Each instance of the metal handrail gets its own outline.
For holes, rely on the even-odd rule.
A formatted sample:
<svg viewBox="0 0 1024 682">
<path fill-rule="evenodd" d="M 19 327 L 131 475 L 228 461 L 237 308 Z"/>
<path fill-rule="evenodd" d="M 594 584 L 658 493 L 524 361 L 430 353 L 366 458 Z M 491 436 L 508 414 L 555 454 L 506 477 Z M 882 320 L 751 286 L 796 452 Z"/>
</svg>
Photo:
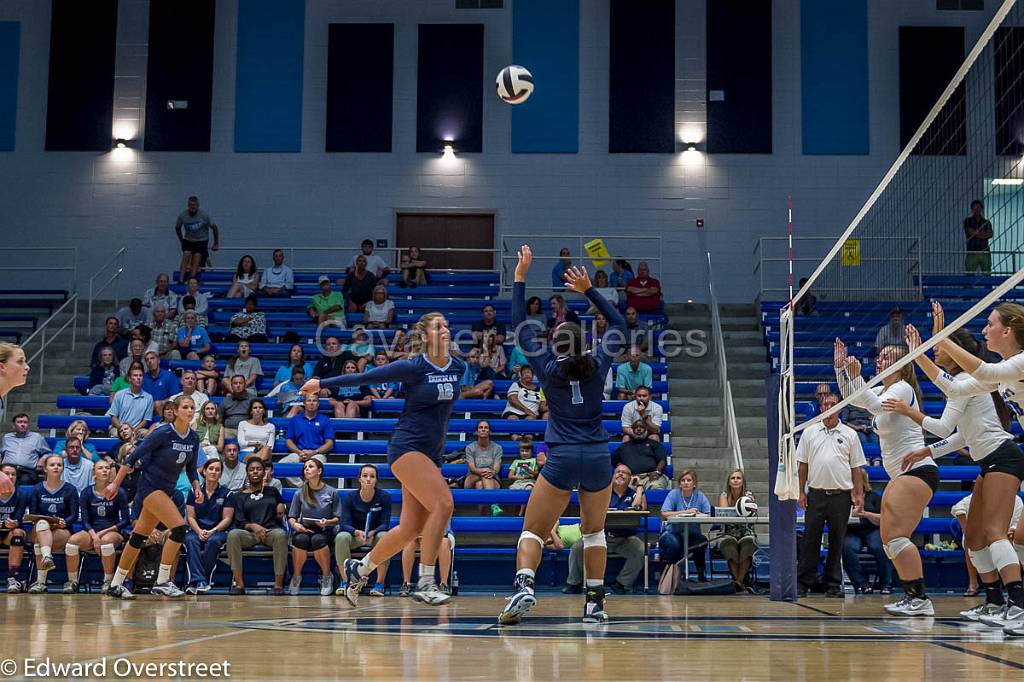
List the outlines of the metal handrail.
<svg viewBox="0 0 1024 682">
<path fill-rule="evenodd" d="M 722 389 L 722 400 L 724 411 L 724 422 L 727 444 L 732 452 L 734 468 L 743 470 L 743 458 L 731 388 L 728 376 L 727 360 L 720 314 L 717 298 L 714 290 L 712 261 L 710 252 L 706 252 L 709 304 L 711 312 L 712 328 L 718 367 L 719 378 Z"/>
<path fill-rule="evenodd" d="M 126 252 L 126 247 L 122 247 L 111 256 L 89 279 L 89 292 L 88 296 L 86 330 L 90 335 L 93 330 L 93 305 L 97 296 L 105 290 L 111 283 L 116 281 L 114 303 L 116 308 L 119 303 L 119 289 L 120 277 L 124 270 L 124 264 Z M 111 264 L 116 262 L 116 268 L 111 276 L 96 290 L 95 281 Z"/>
<path fill-rule="evenodd" d="M 272 252 L 279 249 L 286 253 L 286 263 L 295 272 L 323 272 L 327 266 L 315 267 L 298 267 L 292 264 L 296 262 L 295 253 L 300 252 L 337 252 L 344 255 L 356 255 L 362 251 L 359 247 L 318 246 L 257 246 L 247 245 L 243 247 L 220 247 L 216 253 L 222 253 L 226 251 L 240 252 L 244 255 L 262 252 Z M 421 252 L 450 253 L 486 253 L 495 254 L 500 253 L 501 249 L 493 248 L 429 247 L 418 247 Z M 388 266 L 393 272 L 400 268 L 400 254 L 409 248 L 400 246 L 375 248 L 374 253 L 382 252 L 391 253 L 395 264 Z M 434 272 L 472 273 L 487 272 L 494 272 L 494 268 L 482 269 L 433 269 Z M 224 267 L 209 268 L 210 271 L 234 271 L 236 263 Z M 258 267 L 260 271 L 266 270 L 266 265 Z M 337 266 L 333 269 L 343 269 Z"/>
<path fill-rule="evenodd" d="M 30 247 L 4 246 L 4 253 L 17 252 L 69 252 L 71 256 L 71 265 L 15 265 L 11 263 L 24 262 L 21 258 L 10 258 L 3 268 L 3 273 L 18 272 L 29 272 L 33 273 L 48 272 L 71 272 L 71 281 L 68 290 L 73 292 L 77 290 L 77 247 Z"/>
<path fill-rule="evenodd" d="M 79 295 L 74 293 L 20 345 L 26 349 L 38 336 L 41 344 L 38 350 L 27 358 L 27 363 L 32 364 L 36 358 L 40 358 L 38 368 L 39 384 L 43 382 L 45 371 L 45 356 L 44 352 L 49 345 L 59 338 L 64 331 L 70 326 L 72 327 L 71 352 L 74 353 L 77 341 L 78 309 Z M 71 315 L 67 321 L 47 338 L 47 329 L 68 306 L 72 306 Z"/>
</svg>

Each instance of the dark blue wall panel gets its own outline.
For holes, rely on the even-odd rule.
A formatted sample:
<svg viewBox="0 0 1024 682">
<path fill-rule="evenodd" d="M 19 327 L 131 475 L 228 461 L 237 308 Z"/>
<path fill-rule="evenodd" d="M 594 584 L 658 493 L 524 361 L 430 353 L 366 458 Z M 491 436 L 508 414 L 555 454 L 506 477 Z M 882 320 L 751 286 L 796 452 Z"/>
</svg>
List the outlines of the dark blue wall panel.
<svg viewBox="0 0 1024 682">
<path fill-rule="evenodd" d="M 329 28 L 327 81 L 327 112 L 325 146 L 326 152 L 392 152 L 394 53 L 394 24 L 377 24 L 331 24 Z"/>
<path fill-rule="evenodd" d="M 836 154 L 861 155 L 869 153 L 869 110 L 867 0 L 804 0 L 801 4 L 801 59 L 802 141 L 804 154 Z"/>
<path fill-rule="evenodd" d="M 1024 151 L 1024 27 L 1002 27 L 997 30 L 993 39 L 994 49 L 994 61 L 993 68 L 995 81 L 996 153 L 1001 155 L 1020 156 Z"/>
<path fill-rule="evenodd" d="M 417 91 L 417 152 L 440 152 L 446 140 L 451 140 L 458 152 L 482 152 L 483 72 L 483 52 L 484 26 L 480 24 L 420 24 L 419 29 Z"/>
<path fill-rule="evenodd" d="M 512 126 L 511 149 L 513 153 L 578 153 L 579 103 L 579 0 L 516 0 L 513 5 L 513 62 L 527 68 L 533 76 L 536 89 L 526 102 L 512 107 Z"/>
<path fill-rule="evenodd" d="M 906 146 L 937 101 L 963 62 L 965 55 L 965 28 L 958 26 L 900 26 L 899 30 L 900 128 L 900 147 Z M 940 111 L 937 120 L 943 122 L 928 129 L 911 153 L 922 155 L 965 155 L 967 147 L 965 87 L 962 82 Z"/>
<path fill-rule="evenodd" d="M 15 146 L 17 94 L 20 42 L 20 22 L 0 22 L 0 151 L 13 151 Z"/>
<path fill-rule="evenodd" d="M 238 0 L 235 123 L 235 152 L 301 152 L 301 141 L 305 0 Z"/>
</svg>

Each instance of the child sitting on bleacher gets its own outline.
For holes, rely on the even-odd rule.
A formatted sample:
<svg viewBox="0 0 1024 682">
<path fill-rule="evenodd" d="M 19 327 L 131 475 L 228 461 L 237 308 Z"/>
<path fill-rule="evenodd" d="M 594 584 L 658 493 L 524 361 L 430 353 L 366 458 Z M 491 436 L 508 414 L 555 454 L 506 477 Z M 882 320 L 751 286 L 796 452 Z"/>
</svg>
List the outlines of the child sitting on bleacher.
<svg viewBox="0 0 1024 682">
<path fill-rule="evenodd" d="M 382 384 L 370 385 L 369 388 L 374 399 L 388 399 L 397 397 L 400 387 L 397 382 L 387 382 Z M 388 364 L 388 355 L 383 351 L 379 351 L 374 355 L 373 362 L 374 366 L 378 367 Z"/>
<path fill-rule="evenodd" d="M 514 460 L 510 465 L 508 477 L 512 482 L 509 488 L 514 490 L 531 489 L 536 482 L 539 472 L 539 468 L 537 458 L 533 451 L 532 436 L 525 435 L 519 443 L 519 458 Z"/>
<path fill-rule="evenodd" d="M 278 397 L 278 416 L 289 418 L 302 412 L 304 401 L 300 393 L 300 388 L 306 381 L 304 368 L 300 366 L 292 366 L 290 381 L 280 383 L 269 392 L 266 397 Z"/>
<path fill-rule="evenodd" d="M 343 351 L 350 351 L 356 358 L 358 369 L 361 372 L 365 370 L 366 366 L 372 359 L 374 355 L 374 348 L 367 332 L 363 326 L 357 326 L 353 328 L 352 343 L 344 345 Z"/>
<path fill-rule="evenodd" d="M 203 357 L 201 367 L 196 371 L 197 379 L 197 389 L 211 397 L 220 395 L 221 375 L 220 371 L 216 368 L 216 359 L 214 355 L 210 354 Z"/>
</svg>

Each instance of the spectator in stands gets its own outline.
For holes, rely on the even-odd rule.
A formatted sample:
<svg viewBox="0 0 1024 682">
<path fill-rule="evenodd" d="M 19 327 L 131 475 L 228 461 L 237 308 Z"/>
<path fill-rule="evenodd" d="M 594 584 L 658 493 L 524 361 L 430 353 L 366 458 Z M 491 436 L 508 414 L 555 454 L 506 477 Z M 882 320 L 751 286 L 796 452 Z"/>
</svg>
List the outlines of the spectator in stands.
<svg viewBox="0 0 1024 682">
<path fill-rule="evenodd" d="M 327 460 L 326 455 L 334 449 L 334 432 L 329 418 L 319 413 L 319 396 L 308 394 L 304 396 L 303 412 L 291 418 L 287 424 L 285 445 L 290 453 L 279 460 L 284 463 L 300 462 L 304 463 L 312 458 L 325 464 Z M 297 478 L 290 478 L 286 480 L 294 487 L 298 487 L 302 482 Z"/>
<path fill-rule="evenodd" d="M 146 371 L 143 377 L 142 390 L 151 395 L 154 402 L 154 413 L 161 413 L 164 402 L 180 391 L 180 384 L 177 377 L 168 370 L 161 368 L 159 355 L 151 351 L 145 354 Z"/>
<path fill-rule="evenodd" d="M 659 403 L 651 399 L 651 391 L 648 385 L 640 385 L 635 388 L 633 393 L 634 399 L 627 403 L 622 410 L 620 422 L 623 430 L 623 442 L 630 440 L 634 435 L 634 424 L 640 422 L 643 426 L 646 437 L 655 440 L 660 440 L 660 433 L 661 425 L 664 419 L 664 412 Z"/>
<path fill-rule="evenodd" d="M 175 231 L 182 249 L 182 258 L 179 270 L 179 277 L 182 284 L 187 275 L 192 278 L 198 277 L 199 272 L 207 263 L 209 250 L 217 251 L 219 247 L 219 230 L 216 224 L 212 223 L 207 213 L 199 210 L 199 199 L 195 196 L 189 196 L 186 210 L 179 214 L 175 226 Z M 209 233 L 212 229 L 213 235 L 213 245 L 209 247 Z"/>
<path fill-rule="evenodd" d="M 221 380 L 221 374 L 216 365 L 216 357 L 210 354 L 203 355 L 200 368 L 196 370 L 197 388 L 211 397 L 220 394 Z"/>
<path fill-rule="evenodd" d="M 608 552 L 613 552 L 625 559 L 625 563 L 610 587 L 615 594 L 624 594 L 631 591 L 636 580 L 643 570 L 646 547 L 644 543 L 637 535 L 637 530 L 632 528 L 614 528 L 605 531 Z M 635 489 L 630 486 L 633 472 L 624 464 L 620 463 L 615 468 L 612 481 L 609 509 L 615 511 L 646 510 L 647 506 L 643 488 Z M 571 546 L 569 558 L 569 572 L 564 593 L 577 594 L 583 592 L 584 572 L 584 549 L 582 539 Z"/>
<path fill-rule="evenodd" d="M 275 466 L 273 460 L 264 460 L 265 472 L 264 479 L 265 485 L 275 488 L 279 493 L 283 493 L 283 485 L 280 479 L 274 477 L 274 468 Z"/>
<path fill-rule="evenodd" d="M 323 481 L 323 463 L 316 459 L 308 459 L 303 466 L 303 482 L 292 499 L 288 514 L 288 523 L 292 530 L 291 540 L 293 569 L 289 589 L 289 594 L 298 595 L 302 580 L 302 570 L 308 556 L 311 552 L 321 571 L 320 583 L 320 596 L 330 596 L 333 591 L 330 550 L 338 530 L 340 506 L 337 490 Z"/>
<path fill-rule="evenodd" d="M 341 343 L 336 336 L 329 336 L 324 343 L 323 355 L 313 369 L 313 378 L 325 379 L 343 374 L 345 363 L 350 360 L 358 363 L 358 358 L 349 350 L 342 351 Z M 321 397 L 334 397 L 337 392 L 331 389 L 323 389 L 320 393 Z"/>
<path fill-rule="evenodd" d="M 29 416 L 23 412 L 15 415 L 12 421 L 15 430 L 4 435 L 2 441 L 2 456 L 0 460 L 6 465 L 13 465 L 17 470 L 16 484 L 20 486 L 35 485 L 42 470 L 46 456 L 52 454 L 45 438 L 39 434 L 29 430 Z"/>
<path fill-rule="evenodd" d="M 649 265 L 642 260 L 638 265 L 636 276 L 627 282 L 626 290 L 628 305 L 634 307 L 639 312 L 659 312 L 663 305 L 660 281 L 650 275 Z"/>
<path fill-rule="evenodd" d="M 225 443 L 222 450 L 224 467 L 222 472 L 221 483 L 233 493 L 244 489 L 248 481 L 245 463 L 240 461 L 240 448 L 236 442 Z"/>
<path fill-rule="evenodd" d="M 218 459 L 224 448 L 224 431 L 220 422 L 218 406 L 212 401 L 206 401 L 201 408 L 197 408 L 197 420 L 193 428 L 199 438 L 200 446 L 205 452 L 207 460 Z"/>
<path fill-rule="evenodd" d="M 153 312 L 157 304 L 163 304 L 168 316 L 173 318 L 177 312 L 178 296 L 169 287 L 169 275 L 166 273 L 161 273 L 157 276 L 154 288 L 147 289 L 142 299 L 142 304 Z"/>
<path fill-rule="evenodd" d="M 823 529 L 827 521 L 829 528 L 829 544 L 823 581 L 826 596 L 843 597 L 841 559 L 846 529 L 854 500 L 861 500 L 862 474 L 857 470 L 865 465 L 864 454 L 859 440 L 852 429 L 840 423 L 838 415 L 834 414 L 804 431 L 796 450 L 796 459 L 799 464 L 800 505 L 805 511 L 804 533 L 798 563 L 798 596 L 805 596 L 811 587 L 817 583 L 817 573 Z M 834 394 L 823 399 L 822 408 L 827 411 L 839 401 Z"/>
<path fill-rule="evenodd" d="M 508 369 L 513 380 L 517 380 L 521 374 L 521 370 L 528 365 L 528 360 L 519 344 L 515 344 L 506 364 L 507 369 Z"/>
<path fill-rule="evenodd" d="M 103 348 L 108 347 L 113 349 L 115 357 L 115 361 L 119 362 L 128 352 L 128 340 L 121 333 L 120 324 L 117 316 L 111 316 L 106 318 L 105 325 L 105 335 L 94 345 L 90 360 L 90 367 L 94 367 L 99 364 L 100 354 Z"/>
<path fill-rule="evenodd" d="M 144 373 L 145 371 L 145 365 L 140 361 L 132 361 L 129 365 L 126 371 L 120 373 L 118 377 L 111 383 L 111 391 L 109 399 L 112 403 L 115 394 L 119 391 L 128 388 L 130 384 L 128 376 L 132 369 L 137 368 Z"/>
<path fill-rule="evenodd" d="M 482 345 L 484 334 L 488 332 L 494 333 L 499 344 L 504 343 L 507 332 L 506 325 L 496 319 L 496 311 L 492 304 L 488 303 L 483 306 L 481 320 L 473 323 L 472 328 L 472 332 L 473 338 L 477 345 Z"/>
<path fill-rule="evenodd" d="M 367 364 L 371 363 L 374 353 L 374 348 L 368 333 L 362 325 L 358 325 L 352 329 L 352 343 L 345 345 L 344 349 L 352 354 L 360 372 L 364 371 Z"/>
<path fill-rule="evenodd" d="M 199 291 L 199 280 L 193 277 L 188 280 L 186 294 L 178 299 L 178 315 L 179 319 L 185 312 L 187 308 L 187 298 L 192 297 L 194 306 L 193 308 L 197 315 L 200 325 L 206 327 L 206 316 L 208 309 L 208 302 L 211 294 Z"/>
<path fill-rule="evenodd" d="M 275 374 L 274 381 L 275 385 L 291 380 L 294 368 L 299 368 L 303 370 L 304 378 L 307 379 L 312 377 L 314 371 L 315 363 L 307 361 L 301 344 L 296 343 L 290 347 L 288 362 L 280 367 Z"/>
<path fill-rule="evenodd" d="M 991 275 L 991 256 L 989 248 L 989 241 L 993 236 L 992 223 L 983 216 L 984 204 L 976 198 L 970 205 L 971 215 L 964 219 L 963 225 L 966 241 L 965 270 L 968 275 L 975 275 L 979 267 L 984 275 Z"/>
<path fill-rule="evenodd" d="M 342 286 L 342 293 L 347 300 L 347 312 L 362 312 L 367 304 L 373 297 L 373 292 L 379 280 L 369 268 L 366 256 L 358 255 L 355 262 L 355 268 L 349 271 L 344 279 L 339 279 L 336 283 Z"/>
<path fill-rule="evenodd" d="M 252 294 L 260 288 L 260 274 L 254 259 L 251 255 L 246 254 L 241 257 L 236 268 L 232 283 L 226 294 L 226 298 L 245 298 Z"/>
<path fill-rule="evenodd" d="M 618 308 L 619 300 L 619 294 L 616 288 L 611 286 L 607 273 L 600 269 L 595 272 L 594 287 L 597 292 L 614 306 Z M 598 313 L 597 306 L 591 305 L 585 313 L 591 315 Z"/>
<path fill-rule="evenodd" d="M 353 256 L 350 260 L 346 268 L 346 272 L 350 274 L 358 268 L 358 262 L 359 258 L 363 258 L 365 262 L 365 266 L 373 275 L 375 279 L 386 279 L 389 272 L 389 267 L 383 258 L 373 253 L 374 247 L 373 241 L 369 239 L 364 239 L 361 244 L 361 253 Z"/>
<path fill-rule="evenodd" d="M 391 524 L 392 504 L 390 494 L 378 487 L 378 470 L 373 464 L 365 464 L 360 468 L 359 479 L 359 489 L 341 496 L 341 509 L 339 531 L 335 539 L 335 555 L 342 581 L 337 594 L 344 594 L 345 561 L 349 559 L 353 549 L 361 548 L 372 549 L 386 534 Z M 382 596 L 389 562 L 377 565 L 376 582 L 370 593 L 374 596 Z"/>
<path fill-rule="evenodd" d="M 226 438 L 236 438 L 240 422 L 248 417 L 252 398 L 245 386 L 245 376 L 235 375 L 230 378 L 230 392 L 221 402 L 219 410 Z"/>
<path fill-rule="evenodd" d="M 891 593 L 892 578 L 894 567 L 886 555 L 880 533 L 881 495 L 871 488 L 869 477 L 865 469 L 860 469 L 859 474 L 863 477 L 864 500 L 863 509 L 854 509 L 853 514 L 859 521 L 848 524 L 843 546 L 843 566 L 857 594 L 873 594 L 873 588 L 867 578 L 861 565 L 859 556 L 862 549 L 867 549 L 874 558 L 880 593 L 887 595 Z M 977 575 L 975 571 L 973 578 L 974 592 L 964 596 L 975 596 L 977 592 Z M 953 517 L 958 518 L 956 505 L 951 511 Z M 970 557 L 966 556 L 967 565 L 971 566 Z"/>
<path fill-rule="evenodd" d="M 197 503 L 194 491 L 189 492 L 186 503 L 186 520 L 189 527 L 184 541 L 190 577 L 186 592 L 190 594 L 206 594 L 211 588 L 210 581 L 218 560 L 220 552 L 227 540 L 227 533 L 234 521 L 234 507 L 231 491 L 221 483 L 223 464 L 219 459 L 210 459 L 200 470 L 203 477 L 203 503 Z"/>
<path fill-rule="evenodd" d="M 484 333 L 480 347 L 480 365 L 483 370 L 490 370 L 490 377 L 493 379 L 507 379 L 508 375 L 506 374 L 507 360 L 502 343 L 498 341 L 498 333 L 492 330 Z"/>
<path fill-rule="evenodd" d="M 151 329 L 152 342 L 156 347 L 156 351 L 161 359 L 180 359 L 177 342 L 177 324 L 167 318 L 168 309 L 162 301 L 153 305 L 153 321 Z"/>
<path fill-rule="evenodd" d="M 284 264 L 285 256 L 284 251 L 280 249 L 275 249 L 272 254 L 273 266 L 264 270 L 262 281 L 263 286 L 260 292 L 269 297 L 291 297 L 295 292 L 294 274 L 291 268 Z"/>
<path fill-rule="evenodd" d="M 365 327 L 373 329 L 387 329 L 393 324 L 395 315 L 394 302 L 388 299 L 386 287 L 378 283 L 373 290 L 373 299 L 365 306 L 363 321 Z"/>
<path fill-rule="evenodd" d="M 559 253 L 560 260 L 556 262 L 552 269 L 551 278 L 552 288 L 559 291 L 564 289 L 565 285 L 564 275 L 567 268 L 573 265 L 570 256 L 570 250 L 566 247 L 562 247 Z"/>
<path fill-rule="evenodd" d="M 272 550 L 274 570 L 274 595 L 283 595 L 283 584 L 288 552 L 288 537 L 284 525 L 285 505 L 279 491 L 265 483 L 266 467 L 262 459 L 253 458 L 246 461 L 247 488 L 233 495 L 235 528 L 229 532 L 226 545 L 233 577 L 233 583 L 229 591 L 231 595 L 245 594 L 242 551 L 264 544 Z"/>
<path fill-rule="evenodd" d="M 64 466 L 63 457 L 51 454 L 44 458 L 44 478 L 33 487 L 28 508 L 29 513 L 56 518 L 56 522 L 36 526 L 32 533 L 32 540 L 37 570 L 37 579 L 27 591 L 31 594 L 47 593 L 46 581 L 48 572 L 55 568 L 52 556 L 54 551 L 61 552 L 65 547 L 69 538 L 72 525 L 77 521 L 79 513 L 79 493 L 73 485 L 64 482 L 61 478 Z M 64 590 L 70 592 L 70 587 L 66 582 Z"/>
<path fill-rule="evenodd" d="M 478 348 L 473 348 L 465 355 L 466 367 L 460 382 L 460 398 L 467 399 L 473 398 L 480 399 L 486 399 L 490 397 L 493 391 L 493 382 L 490 378 L 490 371 L 480 366 L 480 352 Z"/>
<path fill-rule="evenodd" d="M 131 337 L 132 341 L 138 340 L 142 342 L 143 349 L 143 355 L 147 352 L 158 352 L 159 348 L 157 344 L 153 341 L 152 330 L 150 326 L 146 324 L 141 324 L 131 331 Z"/>
<path fill-rule="evenodd" d="M 66 444 L 63 455 L 65 461 L 61 477 L 64 482 L 70 483 L 77 489 L 80 494 L 92 485 L 94 464 L 90 458 L 82 456 L 84 450 L 82 441 L 76 437 L 70 437 L 66 440 Z"/>
<path fill-rule="evenodd" d="M 607 318 L 599 311 L 594 314 L 594 321 L 592 327 L 586 330 L 586 341 L 589 348 L 593 351 L 597 349 L 604 340 L 604 338 L 609 328 Z"/>
<path fill-rule="evenodd" d="M 653 382 L 653 372 L 651 366 L 641 361 L 642 355 L 641 349 L 635 346 L 630 348 L 628 361 L 617 366 L 615 384 L 619 400 L 629 400 L 634 398 L 636 390 L 641 386 L 650 387 Z"/>
<path fill-rule="evenodd" d="M 121 423 L 129 424 L 135 429 L 147 426 L 154 414 L 154 398 L 142 389 L 143 377 L 144 373 L 141 368 L 133 367 L 128 374 L 129 387 L 114 394 L 111 404 L 106 413 L 111 419 L 110 436 L 116 436 L 117 430 Z"/>
<path fill-rule="evenodd" d="M 250 401 L 247 419 L 239 422 L 237 433 L 237 440 L 240 446 L 243 460 L 247 460 L 252 454 L 266 461 L 271 459 L 276 435 L 276 429 L 272 423 L 267 422 L 267 409 L 265 404 L 261 399 L 255 398 Z"/>
<path fill-rule="evenodd" d="M 300 367 L 293 367 L 291 380 L 277 384 L 267 395 L 267 398 L 276 397 L 278 401 L 278 415 L 289 419 L 302 411 L 303 400 L 300 390 L 306 380 L 304 370 Z"/>
<path fill-rule="evenodd" d="M 99 362 L 93 366 L 90 372 L 88 394 L 94 396 L 108 396 L 112 393 L 111 386 L 120 374 L 120 370 L 117 363 L 114 349 L 106 345 L 100 352 Z"/>
<path fill-rule="evenodd" d="M 678 487 L 670 491 L 663 502 L 661 510 L 662 524 L 662 531 L 659 541 L 660 554 L 665 565 L 668 566 L 684 559 L 684 543 L 683 534 L 688 532 L 690 556 L 695 563 L 699 582 L 706 582 L 706 553 L 707 539 L 701 532 L 699 523 L 670 523 L 669 519 L 676 517 L 708 516 L 711 512 L 711 505 L 705 494 L 697 488 L 698 480 L 696 471 L 689 468 L 680 473 L 677 479 Z"/>
<path fill-rule="evenodd" d="M 331 321 L 343 329 L 346 327 L 345 312 L 346 307 L 344 297 L 342 293 L 332 291 L 330 278 L 326 275 L 321 275 L 317 280 L 322 293 L 312 296 L 307 311 L 314 322 L 322 324 Z"/>
<path fill-rule="evenodd" d="M 99 459 L 99 455 L 94 445 L 88 441 L 90 431 L 86 421 L 79 419 L 70 423 L 65 430 L 65 437 L 55 442 L 53 450 L 54 454 L 63 454 L 68 440 L 73 437 L 78 438 L 83 446 L 83 453 L 90 459 L 95 462 Z"/>
<path fill-rule="evenodd" d="M 150 309 L 144 307 L 141 298 L 132 298 L 127 306 L 120 308 L 116 315 L 119 322 L 120 332 L 122 335 L 130 338 L 132 331 L 141 324 L 150 324 L 152 321 L 152 313 Z"/>
<path fill-rule="evenodd" d="M 268 342 L 265 314 L 257 309 L 258 300 L 255 294 L 250 294 L 245 300 L 244 309 L 234 314 L 229 321 L 230 332 L 225 340 L 233 342 L 245 340 L 251 343 L 264 343 Z"/>
<path fill-rule="evenodd" d="M 419 247 L 412 246 L 400 257 L 400 266 L 402 270 L 402 281 L 399 286 L 406 286 L 414 288 L 418 285 L 427 285 L 427 273 L 426 275 L 427 262 L 422 256 Z"/>
<path fill-rule="evenodd" d="M 24 549 L 26 534 L 22 525 L 27 503 L 26 496 L 16 487 L 5 495 L 0 494 L 0 548 L 8 547 L 8 569 L 7 594 L 18 594 L 25 590 L 25 585 L 20 580 L 20 569 L 24 555 Z M 17 479 L 17 470 L 13 465 L 1 464 L 0 473 L 7 475 L 12 481 Z"/>
<path fill-rule="evenodd" d="M 193 420 L 193 424 L 198 423 L 200 417 L 204 406 L 209 400 L 209 396 L 198 389 L 198 379 L 195 371 L 190 369 L 184 369 L 181 374 L 180 385 L 181 391 L 170 397 L 171 401 L 181 396 L 185 396 L 191 398 L 195 406 L 195 415 Z"/>
<path fill-rule="evenodd" d="M 389 399 L 397 396 L 400 388 L 399 383 L 395 382 L 386 382 L 388 383 L 377 384 L 369 386 L 371 393 L 372 399 Z M 388 357 L 386 351 L 380 350 L 374 356 L 374 366 L 379 367 L 388 364 Z"/>
<path fill-rule="evenodd" d="M 353 387 L 336 387 L 329 401 L 335 418 L 360 418 L 363 411 L 368 410 L 372 399 L 372 395 L 368 386 L 362 385 Z M 357 362 L 353 360 L 347 360 L 344 365 L 344 374 L 355 374 L 360 373 Z"/>
<path fill-rule="evenodd" d="M 179 329 L 177 335 L 178 346 L 182 359 L 196 360 L 210 352 L 212 344 L 205 328 L 199 325 L 197 316 L 194 311 L 186 311 L 184 315 L 184 326 Z M 206 385 L 205 391 L 211 395 L 215 395 Z"/>
<path fill-rule="evenodd" d="M 630 263 L 624 259 L 614 259 L 612 262 L 612 272 L 609 282 L 610 286 L 614 287 L 618 290 L 624 292 L 628 282 L 634 277 L 633 269 Z"/>
<path fill-rule="evenodd" d="M 527 301 L 527 312 L 526 319 L 529 321 L 534 321 L 546 326 L 547 318 L 542 309 L 542 300 L 536 296 L 532 296 Z"/>
<path fill-rule="evenodd" d="M 411 341 L 404 329 L 397 329 L 393 338 L 391 344 L 388 348 L 388 355 L 389 361 L 393 361 L 407 358 L 411 351 Z"/>
<path fill-rule="evenodd" d="M 876 335 L 874 347 L 874 352 L 876 353 L 886 346 L 895 346 L 901 349 L 905 352 L 907 349 L 905 338 L 905 326 L 903 320 L 902 310 L 898 306 L 892 308 L 889 313 L 889 319 L 888 323 L 880 328 Z"/>
<path fill-rule="evenodd" d="M 551 308 L 552 314 L 547 320 L 547 327 L 552 330 L 561 324 L 567 322 L 572 322 L 577 324 L 581 324 L 578 315 L 573 311 L 568 308 L 564 297 L 560 293 L 549 297 L 549 304 Z"/>
<path fill-rule="evenodd" d="M 757 537 L 753 526 L 749 524 L 725 524 L 723 534 L 718 546 L 719 551 L 727 562 L 738 593 L 753 588 L 749 581 L 749 572 L 753 556 L 757 549 Z M 725 488 L 719 495 L 719 507 L 734 507 L 741 497 L 748 497 L 753 500 L 754 496 L 748 489 L 744 472 L 740 469 L 735 469 L 727 476 Z"/>
<path fill-rule="evenodd" d="M 649 331 L 646 325 L 640 321 L 638 310 L 630 305 L 625 311 L 627 344 L 631 347 L 635 346 L 639 348 L 644 352 L 648 352 L 650 345 L 650 338 Z"/>
<path fill-rule="evenodd" d="M 476 429 L 476 441 L 469 443 L 465 450 L 465 458 L 468 468 L 463 487 L 467 489 L 496 490 L 501 489 L 501 463 L 503 451 L 501 446 L 491 440 L 491 429 L 490 422 L 486 420 L 479 420 Z M 499 504 L 491 504 L 491 516 L 498 516 L 503 512 Z M 485 505 L 480 505 L 482 516 Z"/>
<path fill-rule="evenodd" d="M 649 489 L 665 490 L 671 488 L 671 482 L 664 473 L 667 463 L 667 455 L 662 442 L 647 435 L 645 422 L 638 419 L 631 427 L 632 437 L 624 442 L 613 452 L 611 460 L 613 465 L 624 462 L 633 473 L 634 478 L 633 485 Z"/>
<path fill-rule="evenodd" d="M 540 386 L 534 381 L 533 368 L 527 364 L 520 368 L 519 377 L 509 388 L 507 394 L 507 400 L 502 417 L 506 419 L 525 419 L 532 420 L 545 418 L 547 411 L 547 401 L 543 399 Z"/>
<path fill-rule="evenodd" d="M 798 299 L 796 303 L 796 315 L 812 316 L 817 314 L 816 308 L 817 298 L 809 290 L 806 294 Z M 805 276 L 799 280 L 798 287 L 798 291 L 804 287 L 808 280 Z"/>
<path fill-rule="evenodd" d="M 541 465 L 534 451 L 532 435 L 525 435 L 519 442 L 519 456 L 510 464 L 508 477 L 511 482 L 509 489 L 518 490 L 533 488 L 539 475 Z M 522 516 L 526 505 L 521 505 L 519 515 Z"/>
<path fill-rule="evenodd" d="M 232 390 L 231 383 L 235 377 L 239 376 L 243 377 L 248 394 L 252 397 L 257 396 L 256 381 L 263 376 L 263 370 L 259 359 L 251 355 L 251 347 L 248 341 L 243 340 L 238 342 L 236 353 L 228 360 L 225 372 L 225 378 L 221 380 L 222 388 L 225 392 Z"/>
</svg>

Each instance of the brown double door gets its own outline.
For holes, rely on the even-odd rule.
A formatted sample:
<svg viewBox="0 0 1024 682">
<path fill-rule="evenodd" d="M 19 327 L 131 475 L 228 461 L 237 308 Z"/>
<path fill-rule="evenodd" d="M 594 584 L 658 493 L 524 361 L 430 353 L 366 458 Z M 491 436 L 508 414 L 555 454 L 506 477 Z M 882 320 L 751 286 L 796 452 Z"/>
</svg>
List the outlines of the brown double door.
<svg viewBox="0 0 1024 682">
<path fill-rule="evenodd" d="M 430 270 L 455 269 L 472 269 L 489 270 L 495 267 L 494 253 L 489 250 L 494 249 L 494 214 L 455 214 L 399 213 L 397 217 L 396 246 L 404 250 L 412 246 L 420 247 Z M 480 252 L 453 252 L 431 251 L 434 248 L 487 249 Z"/>
</svg>

